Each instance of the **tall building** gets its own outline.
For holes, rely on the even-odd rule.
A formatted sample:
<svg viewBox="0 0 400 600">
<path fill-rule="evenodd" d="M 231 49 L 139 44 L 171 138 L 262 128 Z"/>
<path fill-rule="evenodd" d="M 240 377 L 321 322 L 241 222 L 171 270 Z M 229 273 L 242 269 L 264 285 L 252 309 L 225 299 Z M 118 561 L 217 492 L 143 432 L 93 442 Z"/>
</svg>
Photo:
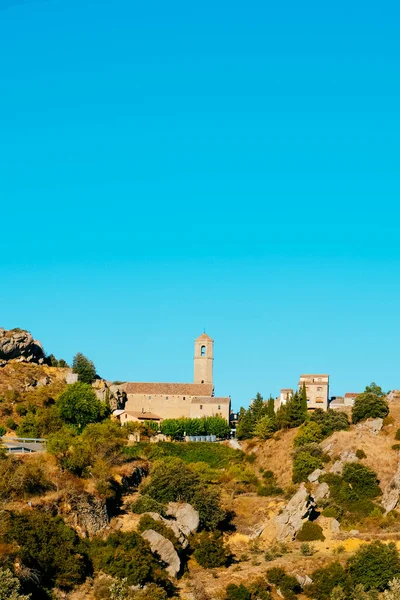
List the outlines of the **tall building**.
<svg viewBox="0 0 400 600">
<path fill-rule="evenodd" d="M 299 388 L 300 392 L 305 384 L 306 389 L 308 410 L 315 410 L 317 407 L 327 411 L 328 406 L 329 390 L 329 375 L 323 374 L 300 375 Z"/>
</svg>

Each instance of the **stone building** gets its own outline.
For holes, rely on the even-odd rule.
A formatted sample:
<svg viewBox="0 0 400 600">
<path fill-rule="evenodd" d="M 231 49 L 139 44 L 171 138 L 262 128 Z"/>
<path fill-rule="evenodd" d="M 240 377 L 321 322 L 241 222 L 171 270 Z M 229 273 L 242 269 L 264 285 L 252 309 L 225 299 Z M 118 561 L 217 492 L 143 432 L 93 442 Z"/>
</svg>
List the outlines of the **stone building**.
<svg viewBox="0 0 400 600">
<path fill-rule="evenodd" d="M 159 421 L 169 418 L 178 418 L 182 417 L 193 418 L 220 415 L 229 422 L 231 397 L 215 397 L 213 379 L 213 348 L 214 342 L 211 337 L 204 333 L 194 340 L 194 383 L 129 382 L 118 386 L 120 392 L 126 394 L 126 403 L 123 411 L 118 411 L 121 422 L 134 421 L 144 421 L 148 420 Z"/>
<path fill-rule="evenodd" d="M 293 389 L 291 388 L 282 388 L 280 391 L 279 402 L 279 406 L 286 403 L 288 399 L 292 398 L 294 393 Z"/>
<path fill-rule="evenodd" d="M 307 404 L 308 410 L 315 410 L 317 407 L 327 411 L 328 406 L 329 392 L 329 375 L 323 374 L 305 374 L 300 376 L 299 387 L 300 392 L 305 384 L 307 396 Z"/>
</svg>

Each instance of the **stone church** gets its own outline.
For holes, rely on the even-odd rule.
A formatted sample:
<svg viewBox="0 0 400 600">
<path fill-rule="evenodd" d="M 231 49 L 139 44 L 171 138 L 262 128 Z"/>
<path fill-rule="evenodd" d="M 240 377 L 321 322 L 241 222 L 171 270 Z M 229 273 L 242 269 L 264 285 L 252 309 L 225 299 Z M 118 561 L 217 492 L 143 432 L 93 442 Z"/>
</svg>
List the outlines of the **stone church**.
<svg viewBox="0 0 400 600">
<path fill-rule="evenodd" d="M 127 382 L 117 387 L 125 395 L 126 399 L 124 410 L 118 411 L 121 423 L 132 421 L 161 421 L 168 418 L 178 418 L 182 417 L 193 418 L 220 415 L 229 422 L 230 412 L 230 397 L 215 397 L 213 379 L 213 358 L 214 340 L 204 332 L 194 341 L 194 383 L 188 383 Z"/>
</svg>

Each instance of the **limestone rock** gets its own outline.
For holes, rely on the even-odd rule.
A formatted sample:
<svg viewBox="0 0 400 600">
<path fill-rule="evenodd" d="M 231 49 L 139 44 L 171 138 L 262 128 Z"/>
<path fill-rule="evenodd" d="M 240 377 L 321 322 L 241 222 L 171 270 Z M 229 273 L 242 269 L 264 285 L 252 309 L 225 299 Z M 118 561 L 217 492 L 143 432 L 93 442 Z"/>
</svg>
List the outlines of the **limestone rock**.
<svg viewBox="0 0 400 600">
<path fill-rule="evenodd" d="M 66 375 L 66 383 L 70 385 L 76 383 L 78 380 L 78 374 L 71 371 L 69 371 Z"/>
<path fill-rule="evenodd" d="M 306 574 L 304 576 L 300 574 L 295 574 L 295 576 L 298 582 L 303 589 L 306 585 L 308 585 L 312 583 L 312 579 Z"/>
<path fill-rule="evenodd" d="M 181 565 L 179 557 L 171 541 L 167 539 L 156 531 L 150 529 L 145 531 L 140 535 L 149 542 L 152 552 L 157 553 L 161 560 L 167 565 L 166 570 L 170 576 L 174 577 L 178 574 Z"/>
<path fill-rule="evenodd" d="M 240 441 L 235 438 L 231 438 L 228 443 L 230 447 L 231 447 L 234 449 L 241 450 L 241 445 Z"/>
<path fill-rule="evenodd" d="M 167 515 L 175 518 L 179 528 L 185 536 L 189 536 L 189 535 L 197 530 L 199 525 L 199 514 L 189 503 L 184 503 L 170 502 L 167 507 Z"/>
<path fill-rule="evenodd" d="M 333 534 L 334 533 L 338 533 L 340 530 L 340 523 L 334 518 L 331 519 L 330 528 Z"/>
<path fill-rule="evenodd" d="M 109 523 L 109 517 L 105 500 L 96 497 L 83 491 L 82 493 L 73 493 L 69 499 L 69 511 L 68 508 L 65 518 L 76 531 L 83 537 L 92 537 L 107 527 Z"/>
<path fill-rule="evenodd" d="M 145 515 L 149 515 L 151 517 L 155 520 L 161 522 L 172 531 L 179 542 L 185 549 L 188 545 L 188 541 L 183 533 L 180 529 L 177 523 L 174 519 L 167 519 L 163 517 L 157 513 L 151 512 L 146 512 Z"/>
<path fill-rule="evenodd" d="M 7 361 L 15 359 L 24 362 L 31 362 L 41 364 L 44 362 L 46 356 L 40 342 L 33 339 L 32 335 L 27 331 L 19 329 L 7 330 L 0 328 L 0 361 Z"/>
<path fill-rule="evenodd" d="M 339 460 L 336 461 L 331 468 L 330 471 L 332 473 L 341 475 L 343 471 L 344 467 L 347 463 L 357 462 L 357 457 L 355 453 L 349 450 L 345 450 L 340 456 Z"/>
<path fill-rule="evenodd" d="M 323 499 L 328 498 L 330 494 L 330 490 L 328 484 L 324 482 L 318 485 L 314 491 L 313 496 L 314 499 L 316 503 L 320 502 Z"/>
<path fill-rule="evenodd" d="M 309 481 L 312 483 L 317 482 L 319 478 L 324 472 L 322 469 L 317 469 L 311 473 L 308 477 L 308 481 Z"/>
<path fill-rule="evenodd" d="M 400 464 L 399 462 L 395 475 L 389 483 L 385 488 L 383 494 L 381 502 L 386 514 L 392 510 L 396 507 L 399 501 L 400 493 Z"/>
<path fill-rule="evenodd" d="M 381 430 L 383 426 L 383 419 L 381 418 L 375 418 L 373 419 L 371 418 L 356 425 L 356 429 L 362 430 L 366 430 L 370 432 L 375 435 L 377 435 Z"/>
<path fill-rule="evenodd" d="M 291 498 L 281 514 L 275 517 L 275 524 L 277 528 L 277 540 L 281 541 L 293 539 L 305 520 L 307 520 L 315 505 L 314 499 L 310 497 L 303 483 L 302 483 L 299 489 L 293 497 Z"/>
</svg>

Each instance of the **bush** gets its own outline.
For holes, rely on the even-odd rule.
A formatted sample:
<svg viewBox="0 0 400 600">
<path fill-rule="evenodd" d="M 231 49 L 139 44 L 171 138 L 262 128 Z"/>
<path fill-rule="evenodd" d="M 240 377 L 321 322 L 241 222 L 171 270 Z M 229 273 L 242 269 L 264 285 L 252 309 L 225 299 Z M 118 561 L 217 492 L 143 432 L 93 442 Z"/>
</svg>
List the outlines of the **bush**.
<svg viewBox="0 0 400 600">
<path fill-rule="evenodd" d="M 387 401 L 382 397 L 370 392 L 365 392 L 356 396 L 352 410 L 352 422 L 355 424 L 369 418 L 383 418 L 387 416 L 389 412 L 389 407 Z"/>
<path fill-rule="evenodd" d="M 324 411 L 321 409 L 317 409 L 311 414 L 310 421 L 316 423 L 320 426 L 323 438 L 328 437 L 335 431 L 345 430 L 349 429 L 349 421 L 347 416 L 345 413 L 341 413 L 331 409 Z"/>
<path fill-rule="evenodd" d="M 5 435 L 7 431 L 6 427 L 5 427 L 1 425 L 0 426 L 0 437 L 4 436 Z"/>
<path fill-rule="evenodd" d="M 11 430 L 16 431 L 18 427 L 18 425 L 12 417 L 10 417 L 6 419 L 5 424 L 7 428 L 7 429 Z"/>
<path fill-rule="evenodd" d="M 228 562 L 229 556 L 228 552 L 223 542 L 222 534 L 214 533 L 205 533 L 205 532 L 198 535 L 194 545 L 194 556 L 197 562 L 204 568 L 213 568 L 226 566 Z"/>
<path fill-rule="evenodd" d="M 48 478 L 41 464 L 41 459 L 37 459 L 37 457 L 33 457 L 29 459 L 22 459 L 12 455 L 8 455 L 5 459 L 0 461 L 0 500 L 26 499 L 35 495 L 40 495 L 50 490 L 55 488 Z"/>
<path fill-rule="evenodd" d="M 308 476 L 315 470 L 322 468 L 326 458 L 319 446 L 315 444 L 307 444 L 309 445 L 302 446 L 297 449 L 294 456 L 293 465 L 293 473 L 292 477 L 293 483 L 298 483 L 302 481 L 306 481 Z"/>
<path fill-rule="evenodd" d="M 217 490 L 204 486 L 200 486 L 195 492 L 192 499 L 192 503 L 193 505 L 199 513 L 199 522 L 200 528 L 210 531 L 217 529 L 226 518 L 228 513 L 222 508 L 219 492 Z"/>
<path fill-rule="evenodd" d="M 303 543 L 302 545 L 301 543 L 300 551 L 303 556 L 312 556 L 314 553 L 313 547 L 311 546 L 307 543 Z"/>
<path fill-rule="evenodd" d="M 22 419 L 20 424 L 18 427 L 16 432 L 19 437 L 34 438 L 40 438 L 40 425 L 38 417 L 34 414 L 28 412 L 26 416 Z"/>
<path fill-rule="evenodd" d="M 361 460 L 366 458 L 366 453 L 361 449 L 357 449 L 355 454 L 358 459 Z"/>
<path fill-rule="evenodd" d="M 397 430 L 395 435 L 395 439 L 399 441 L 400 439 L 400 428 L 398 429 Z"/>
<path fill-rule="evenodd" d="M 276 419 L 268 415 L 263 416 L 257 423 L 254 428 L 254 435 L 262 440 L 266 440 L 272 437 L 273 434 L 276 430 Z"/>
<path fill-rule="evenodd" d="M 21 595 L 20 583 L 17 577 L 14 576 L 12 572 L 8 569 L 0 568 L 0 600 L 29 600 L 30 596 Z"/>
<path fill-rule="evenodd" d="M 393 446 L 392 444 L 392 449 L 396 451 L 399 451 L 400 449 L 400 444 L 394 444 Z"/>
<path fill-rule="evenodd" d="M 304 541 L 304 542 L 320 540 L 322 541 L 326 539 L 325 538 L 321 526 L 314 522 L 306 521 L 298 532 L 296 538 L 299 541 Z"/>
<path fill-rule="evenodd" d="M 152 498 L 161 503 L 176 502 L 190 502 L 200 483 L 200 476 L 181 460 L 177 458 L 167 458 L 166 460 L 156 462 L 151 471 L 151 482 L 144 488 L 144 492 Z"/>
<path fill-rule="evenodd" d="M 285 573 L 284 569 L 278 567 L 274 567 L 267 571 L 267 577 L 268 581 L 274 585 L 279 589 L 285 600 L 291 600 L 296 598 L 296 594 L 300 592 L 301 588 L 295 576 L 290 576 Z"/>
<path fill-rule="evenodd" d="M 165 516 L 165 506 L 147 495 L 144 495 L 139 498 L 131 505 L 131 511 L 137 514 L 142 514 L 148 512 L 154 512 L 160 514 L 161 516 Z"/>
<path fill-rule="evenodd" d="M 310 443 L 319 443 L 323 438 L 322 430 L 319 424 L 315 422 L 311 421 L 302 426 L 299 431 L 294 440 L 294 446 L 303 446 Z"/>
<path fill-rule="evenodd" d="M 352 493 L 356 495 L 359 499 L 363 499 L 367 498 L 372 499 L 382 494 L 376 474 L 372 469 L 361 464 L 355 463 L 349 463 L 344 466 L 342 477 L 345 482 L 349 484 Z"/>
<path fill-rule="evenodd" d="M 252 600 L 252 596 L 249 590 L 242 584 L 238 586 L 234 584 L 229 584 L 226 588 L 225 600 Z"/>
<path fill-rule="evenodd" d="M 379 541 L 375 541 L 370 544 L 362 546 L 348 562 L 348 567 L 352 580 L 356 584 L 362 584 L 367 591 L 374 588 L 381 591 L 387 588 L 389 581 L 400 574 L 400 563 L 398 551 L 394 543 L 385 544 Z"/>
<path fill-rule="evenodd" d="M 328 567 L 318 569 L 311 574 L 312 583 L 306 586 L 305 591 L 306 595 L 316 600 L 329 600 L 332 592 L 336 588 L 340 586 L 347 593 L 350 589 L 350 582 L 349 577 L 342 565 L 338 562 L 334 562 L 327 566 Z"/>
</svg>

